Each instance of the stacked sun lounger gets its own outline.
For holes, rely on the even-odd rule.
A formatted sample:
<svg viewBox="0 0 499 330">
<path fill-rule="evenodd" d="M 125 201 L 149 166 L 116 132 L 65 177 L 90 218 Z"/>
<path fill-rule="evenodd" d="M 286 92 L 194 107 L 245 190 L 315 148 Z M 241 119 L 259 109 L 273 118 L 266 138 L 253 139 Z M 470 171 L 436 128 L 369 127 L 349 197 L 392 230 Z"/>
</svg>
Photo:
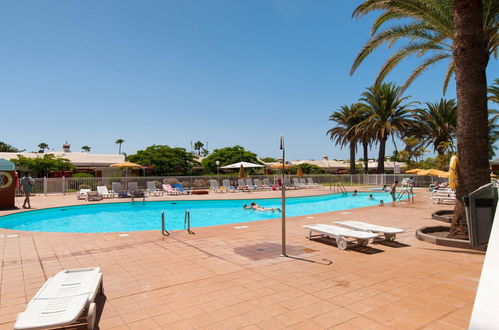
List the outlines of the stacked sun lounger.
<svg viewBox="0 0 499 330">
<path fill-rule="evenodd" d="M 349 241 L 354 242 L 360 246 L 366 246 L 370 243 L 374 242 L 375 239 L 383 239 L 391 241 L 394 241 L 397 233 L 401 233 L 405 231 L 398 228 L 387 227 L 358 221 L 337 221 L 336 225 L 322 224 L 314 224 L 301 226 L 309 230 L 308 240 L 318 236 L 323 237 L 329 237 L 335 239 L 337 247 L 343 250 L 345 250 L 348 246 Z"/>
<path fill-rule="evenodd" d="M 432 199 L 438 203 L 436 204 L 447 203 L 454 203 L 456 198 L 456 196 L 455 191 L 454 191 L 450 189 L 437 189 L 432 192 Z"/>
</svg>

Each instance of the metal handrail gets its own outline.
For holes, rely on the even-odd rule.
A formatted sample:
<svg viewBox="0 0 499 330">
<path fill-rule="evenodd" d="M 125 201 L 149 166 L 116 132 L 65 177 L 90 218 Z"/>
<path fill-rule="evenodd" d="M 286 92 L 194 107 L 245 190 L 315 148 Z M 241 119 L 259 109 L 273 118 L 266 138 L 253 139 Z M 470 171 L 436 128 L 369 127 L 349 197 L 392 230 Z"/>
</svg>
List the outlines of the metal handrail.
<svg viewBox="0 0 499 330">
<path fill-rule="evenodd" d="M 184 229 L 186 229 L 189 234 L 194 234 L 194 232 L 192 232 L 190 228 L 191 228 L 191 222 L 190 213 L 188 209 L 187 208 L 184 217 Z M 187 225 L 187 229 L 186 227 Z"/>
<path fill-rule="evenodd" d="M 171 234 L 166 230 L 165 215 L 164 209 L 161 214 L 161 223 L 162 221 L 161 227 L 161 231 L 162 235 L 167 236 L 168 236 Z"/>
</svg>

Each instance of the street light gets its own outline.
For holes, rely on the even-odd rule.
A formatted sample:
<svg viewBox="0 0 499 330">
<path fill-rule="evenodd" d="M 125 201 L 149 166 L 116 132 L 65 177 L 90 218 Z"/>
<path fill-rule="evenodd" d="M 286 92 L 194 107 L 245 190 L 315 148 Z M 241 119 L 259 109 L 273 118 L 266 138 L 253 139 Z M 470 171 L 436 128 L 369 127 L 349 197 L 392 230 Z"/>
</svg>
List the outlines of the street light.
<svg viewBox="0 0 499 330">
<path fill-rule="evenodd" d="M 217 175 L 219 178 L 219 169 L 220 161 L 218 160 L 216 160 L 215 163 L 217 167 Z"/>
<path fill-rule="evenodd" d="M 285 192 L 285 172 L 284 174 L 285 166 L 285 153 L 284 136 L 280 136 L 280 150 L 282 150 L 282 173 L 281 190 L 282 194 L 281 201 L 281 207 L 282 237 L 282 249 L 281 256 L 287 256 L 286 251 L 286 228 L 285 223 L 286 219 L 285 200 L 286 197 Z"/>
</svg>

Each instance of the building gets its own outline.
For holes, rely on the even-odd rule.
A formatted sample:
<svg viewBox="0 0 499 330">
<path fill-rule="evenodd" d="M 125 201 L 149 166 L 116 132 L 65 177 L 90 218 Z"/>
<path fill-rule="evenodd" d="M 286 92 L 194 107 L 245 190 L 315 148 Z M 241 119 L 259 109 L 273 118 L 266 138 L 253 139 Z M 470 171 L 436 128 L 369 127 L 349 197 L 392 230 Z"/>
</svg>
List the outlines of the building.
<svg viewBox="0 0 499 330">
<path fill-rule="evenodd" d="M 341 160 L 329 160 L 328 156 L 324 156 L 321 160 L 298 160 L 289 162 L 290 165 L 299 165 L 305 163 L 318 166 L 325 170 L 325 171 L 329 173 L 342 174 L 349 174 L 350 165 L 349 161 Z M 406 164 L 401 162 L 385 161 L 384 166 L 386 172 L 390 173 L 399 172 L 404 168 L 408 166 Z M 375 173 L 378 165 L 378 162 L 370 160 L 369 159 L 368 164 L 369 173 Z M 364 163 L 357 161 L 357 167 L 364 168 Z"/>
<path fill-rule="evenodd" d="M 70 152 L 69 145 L 65 144 L 65 148 L 66 152 L 27 153 L 26 152 L 12 153 L 0 152 L 0 158 L 9 160 L 16 159 L 20 155 L 29 158 L 43 157 L 44 154 L 52 154 L 56 157 L 65 158 L 69 160 L 75 168 L 71 171 L 64 171 L 64 173 L 51 173 L 51 176 L 70 176 L 75 173 L 89 173 L 98 177 L 107 177 L 121 174 L 122 170 L 118 168 L 112 168 L 110 165 L 123 162 L 125 161 L 125 156 L 121 154 L 94 154 L 82 152 Z"/>
</svg>

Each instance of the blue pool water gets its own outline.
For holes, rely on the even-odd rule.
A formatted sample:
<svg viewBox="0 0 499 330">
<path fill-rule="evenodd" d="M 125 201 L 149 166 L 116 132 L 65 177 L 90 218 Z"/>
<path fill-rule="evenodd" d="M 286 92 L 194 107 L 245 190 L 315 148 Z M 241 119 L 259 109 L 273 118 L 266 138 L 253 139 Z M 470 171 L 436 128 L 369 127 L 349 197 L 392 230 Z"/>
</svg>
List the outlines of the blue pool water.
<svg viewBox="0 0 499 330">
<path fill-rule="evenodd" d="M 183 229 L 185 210 L 189 209 L 191 217 L 191 227 L 200 227 L 254 221 L 281 217 L 281 212 L 262 212 L 243 209 L 242 205 L 255 201 L 259 204 L 266 207 L 280 207 L 281 199 L 253 199 L 249 200 L 162 201 L 151 202 L 147 200 L 145 204 L 137 201 L 134 206 L 130 203 L 113 203 L 63 207 L 37 210 L 18 213 L 0 217 L 0 228 L 31 231 L 86 233 L 107 232 L 117 232 L 151 230 L 159 230 L 161 226 L 161 211 L 165 210 L 166 226 L 167 230 L 176 230 Z M 286 216 L 291 217 L 377 205 L 381 199 L 387 202 L 391 200 L 389 193 L 373 192 L 374 200 L 368 199 L 369 193 L 360 193 L 356 196 L 340 194 L 333 194 L 318 196 L 287 198 L 286 203 Z"/>
</svg>

